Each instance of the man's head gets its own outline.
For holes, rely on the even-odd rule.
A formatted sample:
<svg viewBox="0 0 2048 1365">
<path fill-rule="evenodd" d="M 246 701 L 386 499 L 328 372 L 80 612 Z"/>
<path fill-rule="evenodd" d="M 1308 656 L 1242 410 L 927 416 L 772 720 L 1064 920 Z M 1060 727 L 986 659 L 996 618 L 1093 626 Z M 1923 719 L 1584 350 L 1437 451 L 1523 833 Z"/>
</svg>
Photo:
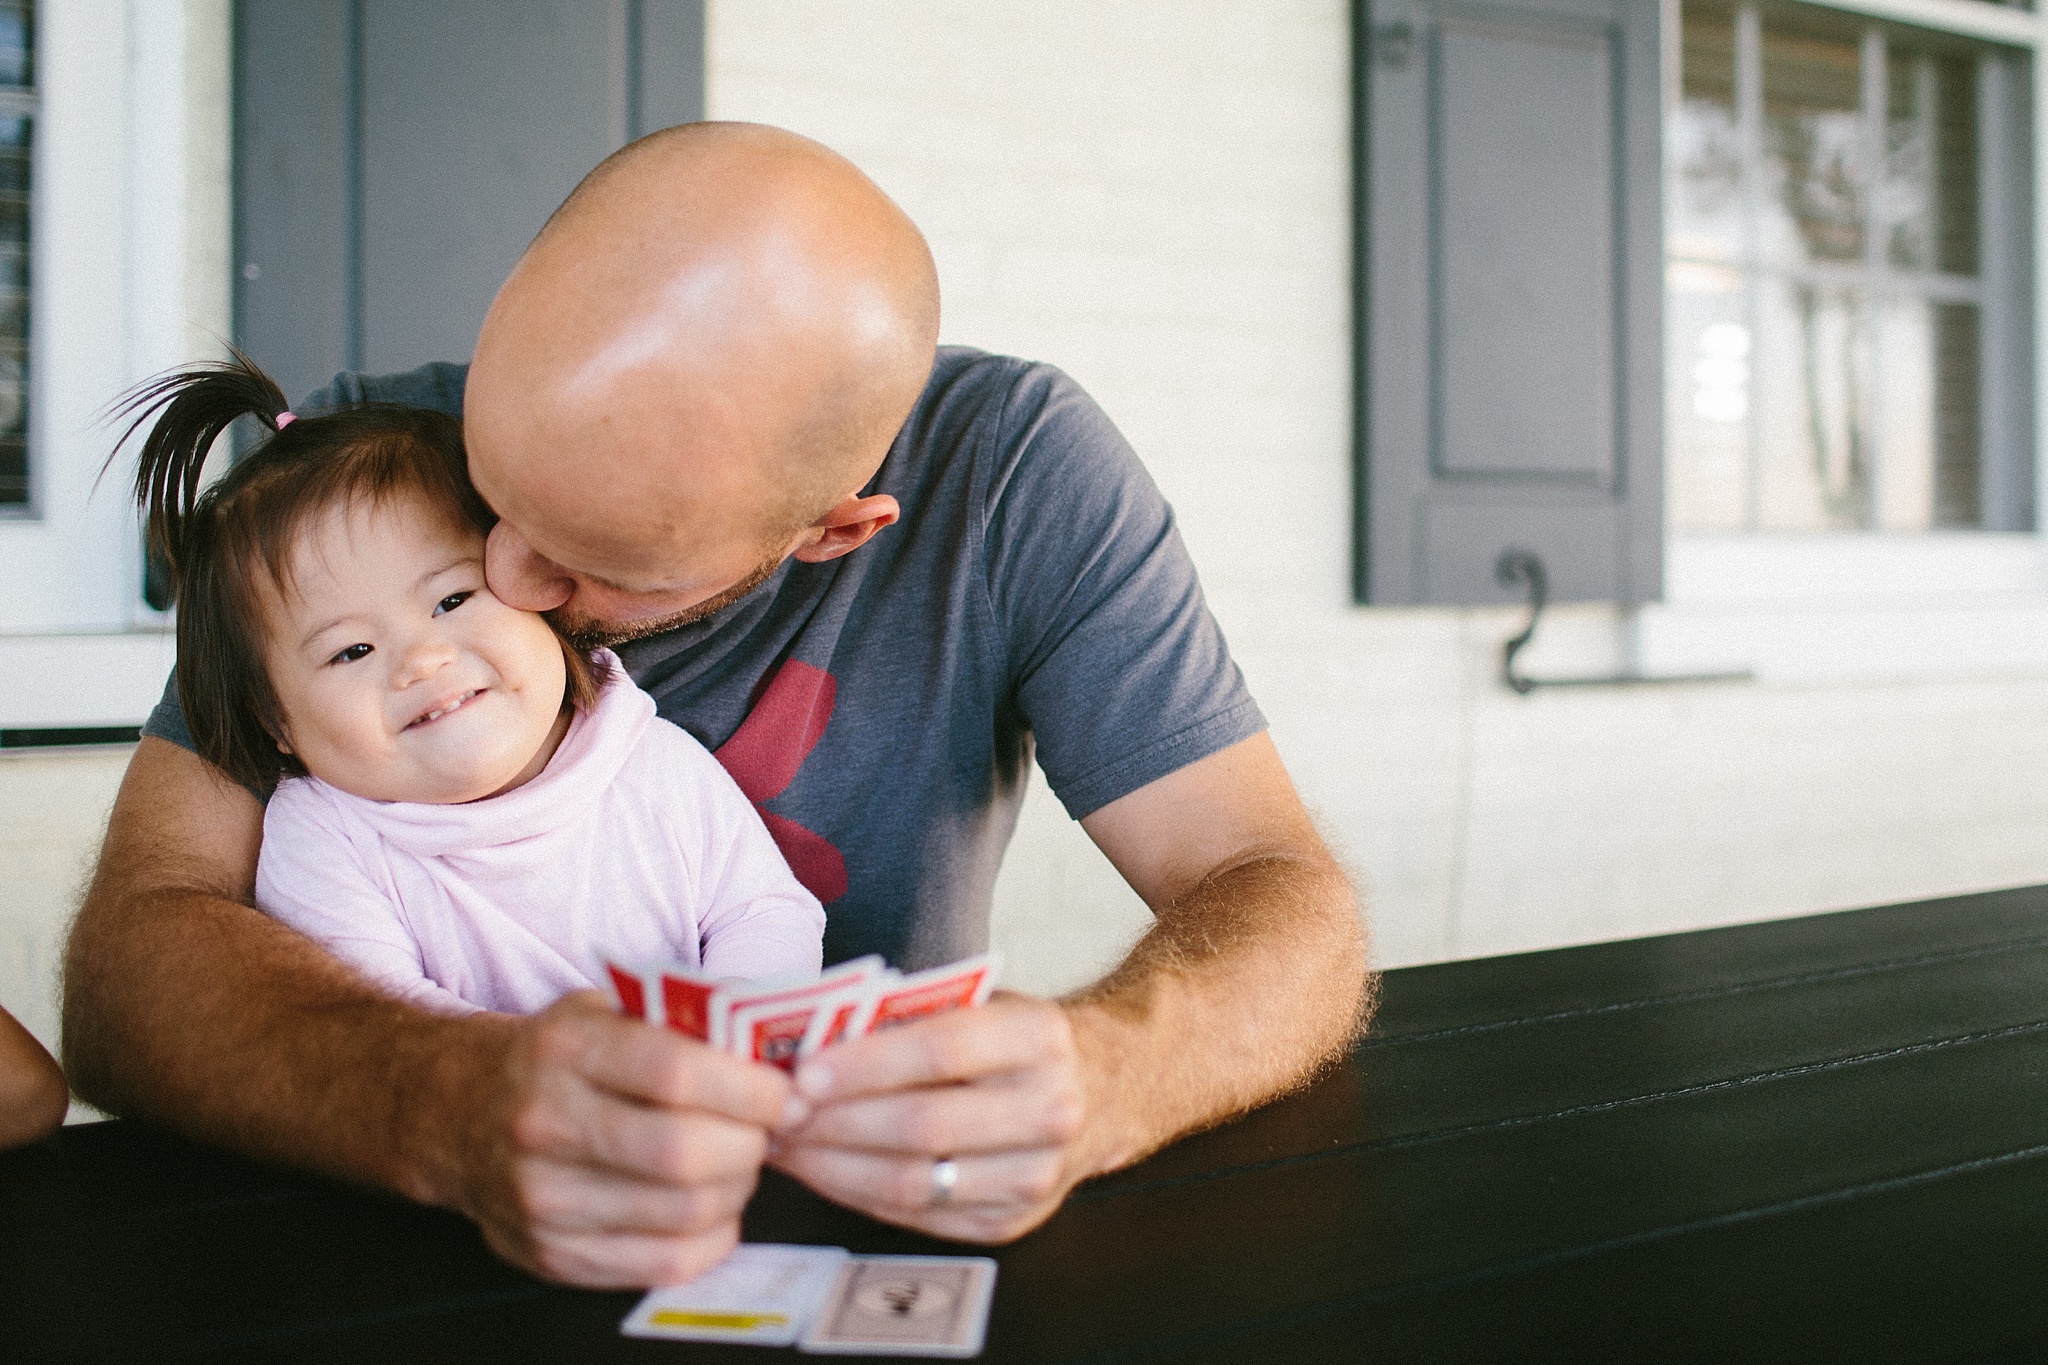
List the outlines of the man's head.
<svg viewBox="0 0 2048 1365">
<path fill-rule="evenodd" d="M 924 239 L 900 209 L 848 161 L 801 136 L 757 125 L 703 123 L 664 130 L 625 147 L 594 170 L 551 219 L 508 278 L 484 322 L 467 384 L 465 428 L 474 483 L 503 519 L 489 542 L 491 587 L 515 606 L 554 612 L 559 624 L 595 643 L 630 638 L 707 614 L 754 586 L 790 554 L 815 562 L 849 552 L 898 515 L 893 498 L 861 496 L 930 373 L 939 319 L 936 277 Z"/>
</svg>

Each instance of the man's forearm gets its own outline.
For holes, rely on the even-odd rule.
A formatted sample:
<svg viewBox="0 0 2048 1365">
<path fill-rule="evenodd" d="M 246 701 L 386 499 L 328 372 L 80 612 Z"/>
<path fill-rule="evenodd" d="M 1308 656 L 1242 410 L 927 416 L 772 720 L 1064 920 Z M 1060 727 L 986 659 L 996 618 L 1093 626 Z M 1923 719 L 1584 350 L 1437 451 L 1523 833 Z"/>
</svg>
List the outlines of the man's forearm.
<svg viewBox="0 0 2048 1365">
<path fill-rule="evenodd" d="M 1064 1002 L 1075 1032 L 1090 1092 L 1091 1136 L 1098 1171 L 1124 1166 L 1183 1134 L 1228 1118 L 1301 1084 L 1354 1041 L 1370 1017 L 1373 983 L 1366 970 L 1365 934 L 1352 889 L 1334 859 L 1285 855 L 1253 858 L 1218 871 L 1159 913 L 1153 927 L 1112 974 Z"/>
<path fill-rule="evenodd" d="M 466 1119 L 450 1101 L 477 1092 L 468 1082 L 495 1064 L 507 1021 L 494 1016 L 454 1019 L 434 1016 L 381 995 L 309 940 L 234 901 L 196 891 L 161 889 L 118 896 L 105 865 L 73 931 L 66 964 L 63 1051 L 77 1093 L 109 1112 L 148 1117 L 194 1137 L 384 1187 L 430 1202 L 451 1202 Z"/>
</svg>

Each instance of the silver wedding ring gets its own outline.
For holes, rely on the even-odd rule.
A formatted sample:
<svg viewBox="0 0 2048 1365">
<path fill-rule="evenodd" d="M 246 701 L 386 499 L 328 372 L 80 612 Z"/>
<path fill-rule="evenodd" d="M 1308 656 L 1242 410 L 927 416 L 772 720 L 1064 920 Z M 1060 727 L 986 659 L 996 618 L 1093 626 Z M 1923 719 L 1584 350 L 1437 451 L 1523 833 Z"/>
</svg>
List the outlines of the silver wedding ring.
<svg viewBox="0 0 2048 1365">
<path fill-rule="evenodd" d="M 956 1161 L 949 1157 L 936 1160 L 932 1167 L 930 1179 L 931 1183 L 930 1207 L 934 1209 L 943 1208 L 950 1203 L 958 1181 L 959 1169 Z"/>
</svg>

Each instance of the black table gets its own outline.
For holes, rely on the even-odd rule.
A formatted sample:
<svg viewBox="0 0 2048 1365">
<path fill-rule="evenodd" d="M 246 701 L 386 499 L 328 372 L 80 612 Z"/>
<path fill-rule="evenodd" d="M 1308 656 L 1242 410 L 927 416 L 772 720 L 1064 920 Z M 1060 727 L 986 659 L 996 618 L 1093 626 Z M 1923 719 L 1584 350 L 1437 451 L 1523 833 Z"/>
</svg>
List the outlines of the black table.
<svg viewBox="0 0 2048 1365">
<path fill-rule="evenodd" d="M 1353 1057 L 1311 1089 L 1080 1190 L 1047 1227 L 1003 1251 L 987 1361 L 1489 1360 L 1493 1359 L 1912 1360 L 2048 1358 L 2048 888 L 1390 972 L 1378 1025 Z M 637 1296 L 548 1288 L 496 1262 L 460 1219 L 190 1145 L 139 1124 L 84 1126 L 0 1159 L 0 1357 L 28 1360 L 565 1361 L 789 1358 L 759 1350 L 625 1340 L 615 1327 Z M 870 1252 L 943 1249 L 836 1209 L 771 1174 L 746 1218 L 749 1239 L 835 1243 Z"/>
</svg>

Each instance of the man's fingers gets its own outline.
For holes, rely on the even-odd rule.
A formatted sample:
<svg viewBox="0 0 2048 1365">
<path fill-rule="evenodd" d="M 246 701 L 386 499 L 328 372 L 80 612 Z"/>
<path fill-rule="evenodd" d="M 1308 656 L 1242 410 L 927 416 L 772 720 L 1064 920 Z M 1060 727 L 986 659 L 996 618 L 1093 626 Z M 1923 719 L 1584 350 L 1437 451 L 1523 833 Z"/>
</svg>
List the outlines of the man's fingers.
<svg viewBox="0 0 2048 1365">
<path fill-rule="evenodd" d="M 1051 1002 L 1000 992 L 986 1006 L 934 1016 L 839 1045 L 798 1064 L 795 1087 L 806 1100 L 816 1102 L 975 1079 L 1069 1058 L 1075 1047 L 1065 1013 Z"/>
<path fill-rule="evenodd" d="M 1042 1222 L 1065 1189 L 1059 1152 L 1045 1149 L 979 1154 L 956 1159 L 957 1177 L 944 1204 L 934 1204 L 933 1160 L 794 1143 L 775 1163 L 825 1197 L 892 1223 L 959 1240 L 1003 1242 Z"/>
<path fill-rule="evenodd" d="M 787 1142 L 931 1157 L 1062 1145 L 1077 1136 L 1083 1121 L 1083 1105 L 1078 1089 L 1060 1086 L 1052 1068 L 1040 1068 L 985 1080 L 980 1084 L 935 1087 L 853 1098 L 821 1106 L 806 1123 L 784 1134 Z"/>
<path fill-rule="evenodd" d="M 686 1282 L 725 1259 L 739 1240 L 736 1219 L 701 1234 L 685 1238 L 603 1233 L 544 1233 L 529 1241 L 495 1227 L 484 1227 L 486 1240 L 501 1256 L 546 1278 L 589 1288 L 634 1288 Z"/>
<path fill-rule="evenodd" d="M 685 1186 L 645 1180 L 571 1163 L 535 1158 L 523 1163 L 520 1180 L 522 1211 L 533 1227 L 551 1235 L 610 1233 L 671 1237 L 698 1237 L 738 1218 L 757 1183 L 758 1168 L 726 1179 Z"/>
<path fill-rule="evenodd" d="M 587 1162 L 653 1180 L 684 1184 L 711 1182 L 758 1168 L 766 1152 L 767 1134 L 762 1128 L 701 1111 L 681 1111 L 616 1101 L 601 1092 L 590 1092 L 591 1112 L 582 1127 L 580 1151 L 573 1155 Z"/>
<path fill-rule="evenodd" d="M 723 1053 L 675 1032 L 615 1015 L 595 991 L 565 997 L 540 1017 L 535 1047 L 541 1061 L 566 1067 L 597 1086 L 646 1104 L 708 1111 L 765 1129 L 782 1121 L 789 1102 L 789 1081 L 780 1071 Z"/>
</svg>

